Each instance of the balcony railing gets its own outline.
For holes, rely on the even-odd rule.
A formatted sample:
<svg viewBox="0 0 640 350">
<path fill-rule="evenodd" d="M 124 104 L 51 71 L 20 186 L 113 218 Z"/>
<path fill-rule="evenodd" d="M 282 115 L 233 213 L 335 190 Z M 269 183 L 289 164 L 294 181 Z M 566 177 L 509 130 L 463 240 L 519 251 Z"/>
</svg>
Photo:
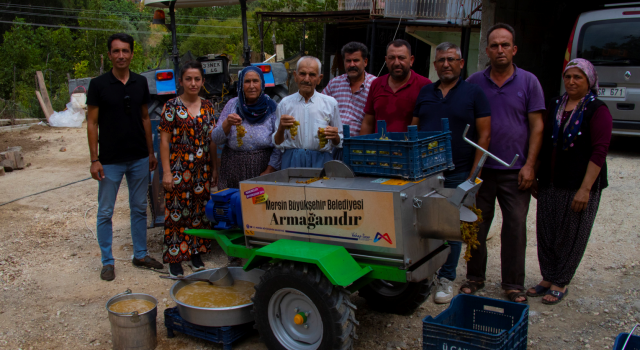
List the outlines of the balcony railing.
<svg viewBox="0 0 640 350">
<path fill-rule="evenodd" d="M 472 24 L 476 24 L 480 22 L 481 18 L 481 0 L 339 0 L 339 10 L 370 10 L 371 16 L 380 16 L 392 18 L 398 18 L 428 20 L 444 21 L 460 25 L 467 24 L 467 19 Z"/>
</svg>

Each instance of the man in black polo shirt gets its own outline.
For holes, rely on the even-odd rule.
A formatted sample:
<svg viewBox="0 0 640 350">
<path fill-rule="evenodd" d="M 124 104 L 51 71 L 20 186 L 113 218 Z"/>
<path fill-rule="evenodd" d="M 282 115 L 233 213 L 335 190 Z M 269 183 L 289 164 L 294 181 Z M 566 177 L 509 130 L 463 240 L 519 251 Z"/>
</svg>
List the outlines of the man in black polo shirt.
<svg viewBox="0 0 640 350">
<path fill-rule="evenodd" d="M 451 141 L 453 161 L 455 169 L 444 173 L 445 179 L 444 186 L 448 188 L 455 188 L 470 177 L 482 155 L 481 151 L 477 150 L 463 140 L 463 135 L 466 124 L 470 125 L 467 137 L 485 149 L 488 149 L 490 138 L 491 123 L 489 102 L 481 88 L 476 85 L 468 83 L 460 77 L 464 63 L 458 46 L 445 41 L 436 47 L 436 56 L 433 64 L 439 78 L 437 82 L 424 86 L 421 90 L 416 103 L 412 125 L 418 125 L 420 131 L 434 131 L 441 130 L 441 118 L 448 118 L 452 137 Z M 456 277 L 456 271 L 462 244 L 461 242 L 449 241 L 451 250 L 447 261 L 438 272 L 437 287 L 433 300 L 437 303 L 449 303 L 453 296 L 452 284 Z"/>
<path fill-rule="evenodd" d="M 112 70 L 92 80 L 87 94 L 88 116 L 88 137 L 91 159 L 90 171 L 93 178 L 99 181 L 97 225 L 97 238 L 101 251 L 103 268 L 100 275 L 103 280 L 110 281 L 115 278 L 114 263 L 112 252 L 112 216 L 118 190 L 123 176 L 126 176 L 129 194 L 131 230 L 134 252 L 133 265 L 142 267 L 162 269 L 164 265 L 147 255 L 146 238 L 146 230 L 147 218 L 146 214 L 149 171 L 156 169 L 157 161 L 153 152 L 150 121 L 147 107 L 150 97 L 146 78 L 130 71 L 129 67 L 133 54 L 134 40 L 130 35 L 119 33 L 111 36 L 108 40 L 108 56 L 113 66 Z"/>
</svg>

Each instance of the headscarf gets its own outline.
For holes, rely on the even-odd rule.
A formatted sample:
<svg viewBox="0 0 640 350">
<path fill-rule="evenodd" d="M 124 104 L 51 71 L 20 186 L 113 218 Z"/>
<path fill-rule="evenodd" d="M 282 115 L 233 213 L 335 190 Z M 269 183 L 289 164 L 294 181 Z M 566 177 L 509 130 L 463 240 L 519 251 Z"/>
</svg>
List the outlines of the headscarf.
<svg viewBox="0 0 640 350">
<path fill-rule="evenodd" d="M 276 110 L 277 104 L 269 96 L 264 93 L 265 89 L 265 81 L 262 71 L 257 66 L 247 66 L 238 75 L 239 78 L 237 86 L 238 101 L 237 106 L 237 112 L 241 117 L 242 119 L 246 120 L 251 124 L 260 124 L 271 114 Z M 251 105 L 248 105 L 245 100 L 244 91 L 244 78 L 247 72 L 255 72 L 259 75 L 261 82 L 261 91 L 260 95 L 255 103 Z"/>
<path fill-rule="evenodd" d="M 598 84 L 598 77 L 594 66 L 587 59 L 577 58 L 569 62 L 563 72 L 563 77 L 568 69 L 577 68 L 581 70 L 587 78 L 589 86 L 589 91 L 579 102 L 571 113 L 562 131 L 563 137 L 563 150 L 567 150 L 569 147 L 573 147 L 573 142 L 577 136 L 581 134 L 580 127 L 583 120 L 584 113 L 588 104 L 597 98 Z M 560 100 L 557 100 L 558 106 L 556 110 L 554 127 L 552 137 L 554 141 L 554 147 L 556 147 L 559 137 L 560 129 L 562 122 L 562 117 L 568 101 L 568 94 L 565 92 Z"/>
</svg>

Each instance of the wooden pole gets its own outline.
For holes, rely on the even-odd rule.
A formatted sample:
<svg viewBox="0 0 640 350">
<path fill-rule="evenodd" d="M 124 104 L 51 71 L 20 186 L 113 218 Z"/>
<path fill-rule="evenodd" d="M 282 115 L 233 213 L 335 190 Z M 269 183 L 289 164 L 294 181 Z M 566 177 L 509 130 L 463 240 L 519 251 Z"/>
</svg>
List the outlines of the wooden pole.
<svg viewBox="0 0 640 350">
<path fill-rule="evenodd" d="M 43 107 L 43 111 L 47 111 L 45 113 L 48 119 L 50 115 L 54 112 L 50 101 L 45 82 L 44 81 L 43 73 L 41 71 L 37 71 L 36 74 L 36 78 L 38 83 L 38 87 L 41 95 L 39 98 L 42 98 L 42 102 L 43 102 L 46 108 L 45 110 Z"/>
<path fill-rule="evenodd" d="M 47 120 L 48 123 L 49 121 L 49 119 L 52 114 L 51 112 L 50 114 L 47 106 L 40 92 L 41 91 L 35 91 L 37 98 L 45 116 Z"/>
</svg>

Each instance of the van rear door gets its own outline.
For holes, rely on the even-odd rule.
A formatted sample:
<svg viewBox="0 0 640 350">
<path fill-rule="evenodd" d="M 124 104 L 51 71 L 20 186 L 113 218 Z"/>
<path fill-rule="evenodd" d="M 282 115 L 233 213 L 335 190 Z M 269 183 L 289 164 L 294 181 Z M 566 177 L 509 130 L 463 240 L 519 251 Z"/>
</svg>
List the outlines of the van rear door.
<svg viewBox="0 0 640 350">
<path fill-rule="evenodd" d="M 640 11 L 630 11 L 626 9 L 615 9 L 589 12 L 581 15 L 576 29 L 577 43 L 574 37 L 574 45 L 576 45 L 575 56 L 587 59 L 594 65 L 597 71 L 599 80 L 599 98 L 607 104 L 614 120 L 615 133 L 625 134 L 624 130 L 634 130 L 633 135 L 640 129 Z"/>
</svg>

